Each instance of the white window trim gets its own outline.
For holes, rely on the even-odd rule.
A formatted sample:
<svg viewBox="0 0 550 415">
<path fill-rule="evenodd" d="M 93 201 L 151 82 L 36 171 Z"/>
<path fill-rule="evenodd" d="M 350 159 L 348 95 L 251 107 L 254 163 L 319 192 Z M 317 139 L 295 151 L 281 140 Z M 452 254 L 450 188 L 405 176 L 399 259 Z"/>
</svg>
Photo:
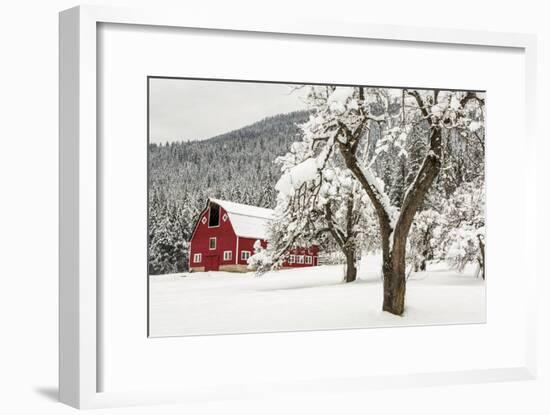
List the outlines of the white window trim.
<svg viewBox="0 0 550 415">
<path fill-rule="evenodd" d="M 215 250 L 217 246 L 217 237 L 210 237 L 209 240 L 209 250 Z M 214 242 L 214 247 L 211 247 L 211 243 L 212 239 Z"/>
<path fill-rule="evenodd" d="M 201 263 L 202 261 L 202 254 L 200 253 L 195 253 L 193 257 L 193 262 L 196 263 Z"/>
<path fill-rule="evenodd" d="M 289 264 L 291 264 L 295 263 L 295 255 L 290 255 L 289 258 Z"/>
<path fill-rule="evenodd" d="M 232 260 L 232 251 L 230 250 L 226 251 L 224 251 L 223 256 L 224 261 L 228 261 Z"/>
<path fill-rule="evenodd" d="M 312 260 L 312 256 L 308 255 L 306 257 L 306 264 L 311 265 L 313 261 Z"/>
<path fill-rule="evenodd" d="M 248 259 L 251 255 L 251 251 L 241 251 L 241 260 L 246 261 L 244 260 L 248 260 Z M 248 257 L 244 258 L 245 254 L 248 254 Z"/>
<path fill-rule="evenodd" d="M 298 258 L 297 262 L 299 264 L 304 264 L 304 255 L 300 255 L 296 257 Z"/>
</svg>

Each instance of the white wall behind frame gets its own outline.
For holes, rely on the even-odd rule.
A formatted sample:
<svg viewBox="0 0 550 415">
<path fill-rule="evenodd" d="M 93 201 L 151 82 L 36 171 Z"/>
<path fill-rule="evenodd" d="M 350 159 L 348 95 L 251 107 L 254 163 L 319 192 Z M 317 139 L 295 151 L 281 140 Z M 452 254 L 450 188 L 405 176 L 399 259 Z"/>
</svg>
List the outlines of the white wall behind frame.
<svg viewBox="0 0 550 415">
<path fill-rule="evenodd" d="M 522 198 L 511 198 L 501 183 L 506 182 L 522 190 L 524 177 L 507 168 L 519 155 L 514 141 L 523 134 L 523 117 L 506 103 L 523 104 L 523 54 L 513 49 L 459 47 L 452 49 L 438 45 L 335 39 L 325 43 L 325 39 L 267 35 L 251 36 L 235 33 L 101 24 L 99 40 L 100 50 L 102 135 L 100 147 L 103 151 L 104 184 L 101 216 L 105 224 L 102 242 L 104 300 L 104 359 L 103 384 L 107 392 L 167 386 L 193 387 L 216 380 L 220 384 L 240 384 L 298 379 L 425 372 L 522 366 L 524 362 L 524 317 L 522 300 L 513 308 L 509 307 L 509 297 L 522 298 L 512 277 L 521 273 L 521 256 L 507 240 L 523 241 L 521 214 L 510 221 L 511 212 L 525 212 Z M 488 325 L 434 327 L 161 339 L 145 339 L 146 165 L 146 75 L 410 86 L 434 86 L 452 88 L 488 89 L 488 276 Z M 361 357 L 354 354 L 335 357 L 334 351 L 345 349 L 352 341 Z M 353 56 L 355 64 L 342 71 L 340 61 L 330 56 Z M 503 257 L 515 257 L 516 261 L 498 261 Z M 497 120 L 511 120 L 505 124 Z"/>
<path fill-rule="evenodd" d="M 3 147 L 0 153 L 3 196 L 0 211 L 3 288 L 0 292 L 3 335 L 0 382 L 3 393 L 0 408 L 5 413 L 69 414 L 75 411 L 55 401 L 57 378 L 57 113 L 57 12 L 77 4 L 68 0 L 6 2 L 3 6 L 4 21 L 0 28 L 4 61 L 0 67 L 3 83 L 1 101 Z M 205 15 L 215 13 L 226 16 L 245 14 L 250 18 L 268 15 L 275 19 L 285 20 L 310 16 L 321 19 L 348 20 L 503 31 L 533 32 L 539 35 L 539 101 L 541 118 L 550 112 L 550 105 L 546 97 L 550 96 L 550 32 L 546 3 L 535 0 L 501 3 L 464 0 L 456 5 L 443 5 L 439 0 L 376 2 L 359 2 L 352 0 L 332 2 L 280 0 L 269 2 L 246 0 L 195 2 L 176 0 L 156 0 L 153 6 L 174 8 L 175 13 L 185 13 L 188 6 Z M 550 363 L 546 350 L 550 349 L 549 302 L 540 302 L 541 316 L 539 322 L 540 376 L 537 381 L 390 390 L 278 400 L 237 401 L 195 405 L 155 406 L 154 412 L 160 414 L 188 413 L 210 415 L 223 413 L 256 414 L 306 413 L 327 414 L 362 414 L 387 409 L 390 401 L 392 413 L 423 414 L 441 414 L 443 407 L 446 414 L 484 413 L 511 414 L 545 414 L 549 413 Z M 548 180 L 548 163 L 542 162 L 550 149 L 548 139 L 538 141 L 540 190 Z M 90 0 L 85 3 L 136 7 L 153 5 L 149 0 Z M 547 194 L 539 194 L 539 229 L 548 229 L 547 207 L 550 201 Z M 102 414 L 150 414 L 153 410 L 150 406 L 97 411 Z M 546 272 L 540 276 L 539 292 L 547 292 L 550 288 Z M 547 246 L 541 235 L 539 256 L 541 264 L 547 258 Z M 39 271 L 22 274 L 22 264 L 39 264 Z M 36 250 L 20 249 L 28 244 L 30 234 Z"/>
</svg>

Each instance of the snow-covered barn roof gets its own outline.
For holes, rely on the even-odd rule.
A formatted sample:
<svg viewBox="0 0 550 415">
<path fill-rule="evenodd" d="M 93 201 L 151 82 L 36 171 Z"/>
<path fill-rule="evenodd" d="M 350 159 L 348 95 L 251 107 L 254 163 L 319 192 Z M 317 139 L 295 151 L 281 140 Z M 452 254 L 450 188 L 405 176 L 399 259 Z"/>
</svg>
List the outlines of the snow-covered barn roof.
<svg viewBox="0 0 550 415">
<path fill-rule="evenodd" d="M 267 239 L 267 234 L 269 223 L 273 219 L 274 210 L 227 201 L 216 199 L 209 199 L 209 201 L 222 207 L 227 212 L 236 235 L 241 237 L 263 239 Z"/>
</svg>

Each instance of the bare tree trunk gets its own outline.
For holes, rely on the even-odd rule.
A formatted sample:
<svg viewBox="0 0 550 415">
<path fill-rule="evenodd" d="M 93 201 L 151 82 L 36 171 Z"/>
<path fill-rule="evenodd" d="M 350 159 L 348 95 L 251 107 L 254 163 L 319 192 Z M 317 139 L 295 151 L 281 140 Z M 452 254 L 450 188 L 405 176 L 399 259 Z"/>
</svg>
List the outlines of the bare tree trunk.
<svg viewBox="0 0 550 415">
<path fill-rule="evenodd" d="M 432 259 L 431 251 L 429 248 L 429 243 L 431 232 L 432 232 L 431 227 L 428 227 L 425 232 L 423 236 L 423 244 L 424 248 L 422 252 L 422 260 L 420 265 L 419 268 L 420 271 L 426 271 L 427 263 L 428 260 Z"/>
<path fill-rule="evenodd" d="M 481 274 L 484 281 L 485 279 L 485 245 L 481 237 L 478 234 L 479 248 L 481 253 L 480 262 L 480 266 Z"/>
<path fill-rule="evenodd" d="M 419 270 L 422 271 L 426 271 L 426 260 L 424 256 L 422 260 L 422 261 L 419 267 Z"/>
<path fill-rule="evenodd" d="M 398 273 L 390 269 L 384 270 L 384 289 L 383 310 L 397 315 L 402 315 L 404 311 L 406 283 L 405 273 Z"/>
<path fill-rule="evenodd" d="M 346 252 L 346 274 L 345 279 L 346 283 L 352 282 L 356 280 L 357 276 L 356 258 L 355 251 L 356 250 L 349 250 L 347 251 Z"/>
<path fill-rule="evenodd" d="M 329 231 L 346 257 L 346 274 L 345 279 L 346 283 L 352 282 L 356 280 L 357 276 L 356 258 L 357 256 L 357 247 L 355 241 L 355 233 L 353 229 L 354 216 L 353 214 L 354 204 L 353 195 L 350 195 L 347 200 L 346 223 L 346 231 L 344 232 L 336 227 L 334 225 L 330 202 L 326 204 L 324 213 L 328 226 Z"/>
</svg>

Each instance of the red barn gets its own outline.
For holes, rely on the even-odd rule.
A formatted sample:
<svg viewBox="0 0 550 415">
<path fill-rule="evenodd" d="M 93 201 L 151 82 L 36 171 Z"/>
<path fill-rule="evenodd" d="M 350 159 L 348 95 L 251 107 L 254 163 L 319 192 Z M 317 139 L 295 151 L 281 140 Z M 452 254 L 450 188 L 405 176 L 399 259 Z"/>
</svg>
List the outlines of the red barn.
<svg viewBox="0 0 550 415">
<path fill-rule="evenodd" d="M 258 239 L 265 248 L 267 244 L 267 229 L 273 215 L 273 210 L 215 199 L 209 199 L 206 207 L 199 216 L 194 228 L 189 247 L 189 268 L 190 272 L 203 271 L 229 271 L 244 272 L 249 271 L 247 261 L 250 256 L 254 254 L 254 244 Z M 318 246 L 307 249 L 303 248 L 293 249 L 283 267 L 308 267 L 318 265 Z"/>
</svg>

